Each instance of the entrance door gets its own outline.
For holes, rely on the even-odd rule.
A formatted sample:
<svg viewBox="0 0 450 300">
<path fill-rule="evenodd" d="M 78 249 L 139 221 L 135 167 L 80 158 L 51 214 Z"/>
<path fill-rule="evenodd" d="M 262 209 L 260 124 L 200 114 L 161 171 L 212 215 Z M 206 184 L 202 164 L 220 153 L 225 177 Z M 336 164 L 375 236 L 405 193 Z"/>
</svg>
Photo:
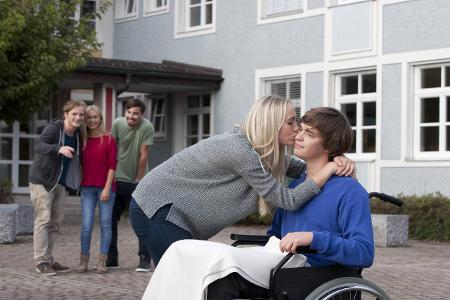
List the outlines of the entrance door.
<svg viewBox="0 0 450 300">
<path fill-rule="evenodd" d="M 209 137 L 211 133 L 210 125 L 211 121 L 211 103 L 209 94 L 202 95 L 193 95 L 187 96 L 186 119 L 186 140 L 186 148 L 200 141 Z"/>
</svg>

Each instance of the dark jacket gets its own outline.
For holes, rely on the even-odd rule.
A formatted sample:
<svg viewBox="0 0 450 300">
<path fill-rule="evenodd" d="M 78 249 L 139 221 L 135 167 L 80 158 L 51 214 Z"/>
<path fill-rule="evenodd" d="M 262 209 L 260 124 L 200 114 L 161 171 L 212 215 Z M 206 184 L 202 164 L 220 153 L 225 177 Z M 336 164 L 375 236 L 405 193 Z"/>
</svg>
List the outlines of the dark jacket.
<svg viewBox="0 0 450 300">
<path fill-rule="evenodd" d="M 56 120 L 47 124 L 34 147 L 35 154 L 33 163 L 31 167 L 29 179 L 32 184 L 42 184 L 48 192 L 52 191 L 56 186 L 62 173 L 63 163 L 63 155 L 57 152 L 64 144 L 64 120 Z M 75 133 L 77 140 L 77 149 L 74 155 L 75 159 L 70 160 L 77 163 L 75 165 L 71 163 L 68 171 L 67 176 L 78 176 L 80 169 L 79 161 L 80 143 L 78 129 Z M 80 181 L 81 178 L 76 178 L 75 181 Z"/>
</svg>

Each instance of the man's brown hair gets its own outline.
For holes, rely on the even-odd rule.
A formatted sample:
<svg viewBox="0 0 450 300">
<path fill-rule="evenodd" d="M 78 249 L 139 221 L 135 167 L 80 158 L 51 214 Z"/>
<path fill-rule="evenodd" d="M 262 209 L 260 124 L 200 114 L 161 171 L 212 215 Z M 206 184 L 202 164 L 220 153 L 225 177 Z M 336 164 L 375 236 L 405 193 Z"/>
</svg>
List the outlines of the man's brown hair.
<svg viewBox="0 0 450 300">
<path fill-rule="evenodd" d="M 128 100 L 126 104 L 126 108 L 127 110 L 133 107 L 139 107 L 141 111 L 141 113 L 144 113 L 146 109 L 144 102 L 137 98 L 132 98 Z"/>
<path fill-rule="evenodd" d="M 317 130 L 323 140 L 323 146 L 328 151 L 330 162 L 335 157 L 341 155 L 349 150 L 352 144 L 353 138 L 353 133 L 349 122 L 346 116 L 338 110 L 330 107 L 317 107 L 309 110 L 301 117 L 300 122 L 312 127 Z"/>
</svg>

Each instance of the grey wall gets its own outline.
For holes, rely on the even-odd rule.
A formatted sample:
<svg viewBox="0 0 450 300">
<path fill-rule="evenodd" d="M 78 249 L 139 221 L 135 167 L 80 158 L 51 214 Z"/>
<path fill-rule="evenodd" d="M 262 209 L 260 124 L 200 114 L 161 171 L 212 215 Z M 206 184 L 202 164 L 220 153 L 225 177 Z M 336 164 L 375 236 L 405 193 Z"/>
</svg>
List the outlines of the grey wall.
<svg viewBox="0 0 450 300">
<path fill-rule="evenodd" d="M 402 193 L 406 195 L 410 195 L 414 194 L 421 195 L 429 193 L 439 192 L 447 196 L 450 196 L 450 187 L 449 183 L 450 173 L 450 168 L 446 167 L 425 167 L 421 168 L 417 167 L 407 167 L 405 168 L 400 167 L 396 168 L 381 168 L 381 192 L 392 194 Z"/>
<path fill-rule="evenodd" d="M 397 160 L 401 158 L 401 124 L 400 120 L 401 114 L 401 64 L 394 64 L 392 65 L 383 65 L 382 72 L 382 99 L 381 103 L 382 109 L 381 114 L 382 118 L 381 131 L 381 159 L 386 160 Z"/>
<path fill-rule="evenodd" d="M 141 17 L 136 20 L 115 24 L 114 53 L 115 58 L 158 62 L 165 59 L 222 69 L 225 80 L 215 96 L 215 133 L 219 133 L 229 130 L 234 123 L 242 121 L 248 109 L 254 100 L 254 70 L 259 69 L 280 66 L 318 62 L 323 61 L 324 33 L 324 17 L 320 16 L 299 19 L 257 26 L 257 1 L 238 1 L 226 0 L 216 1 L 216 32 L 189 38 L 174 39 L 174 12 L 175 2 L 171 0 L 170 5 L 170 13 L 153 17 Z M 142 3 L 140 3 L 141 12 L 142 16 Z"/>
<path fill-rule="evenodd" d="M 410 1 L 384 6 L 383 17 L 383 53 L 391 53 L 446 47 L 450 46 L 449 22 L 450 12 L 450 2 L 447 0 L 422 0 L 420 1 Z"/>
<path fill-rule="evenodd" d="M 359 50 L 366 50 L 372 48 L 372 26 L 371 22 L 372 18 L 372 1 L 367 1 L 358 3 L 350 5 L 335 6 L 331 8 L 332 19 L 331 17 L 332 27 L 332 32 L 331 36 L 332 44 L 332 52 L 335 53 Z"/>
<path fill-rule="evenodd" d="M 325 5 L 325 0 L 309 0 L 308 3 L 308 9 L 310 9 L 323 8 Z"/>
<path fill-rule="evenodd" d="M 306 73 L 306 78 L 305 111 L 309 110 L 309 109 L 314 107 L 323 106 L 324 101 L 323 96 L 323 84 L 324 86 L 323 77 L 323 72 L 315 72 L 311 73 Z"/>
</svg>

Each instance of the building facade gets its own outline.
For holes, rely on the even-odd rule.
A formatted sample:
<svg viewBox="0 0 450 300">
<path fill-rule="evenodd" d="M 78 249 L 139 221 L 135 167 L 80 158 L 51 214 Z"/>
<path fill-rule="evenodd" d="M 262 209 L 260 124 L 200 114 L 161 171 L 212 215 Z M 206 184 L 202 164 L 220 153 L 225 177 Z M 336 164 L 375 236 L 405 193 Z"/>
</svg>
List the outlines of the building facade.
<svg viewBox="0 0 450 300">
<path fill-rule="evenodd" d="M 150 155 L 150 164 L 154 166 L 184 148 L 211 135 L 226 132 L 242 120 L 255 99 L 268 94 L 282 95 L 293 100 L 299 114 L 315 106 L 330 106 L 339 109 L 347 115 L 354 131 L 355 141 L 348 156 L 357 162 L 359 181 L 370 191 L 380 191 L 392 194 L 421 194 L 437 192 L 450 196 L 450 116 L 450 36 L 448 30 L 450 23 L 450 3 L 445 0 L 163 0 L 115 0 L 112 8 L 96 28 L 105 41 L 102 57 L 122 60 L 152 62 L 170 61 L 222 70 L 223 81 L 218 89 L 172 87 L 168 89 L 144 87 L 123 91 L 112 98 L 114 117 L 123 114 L 123 102 L 129 97 L 137 96 L 147 101 L 149 108 L 148 118 L 155 124 L 157 136 Z"/>
</svg>

